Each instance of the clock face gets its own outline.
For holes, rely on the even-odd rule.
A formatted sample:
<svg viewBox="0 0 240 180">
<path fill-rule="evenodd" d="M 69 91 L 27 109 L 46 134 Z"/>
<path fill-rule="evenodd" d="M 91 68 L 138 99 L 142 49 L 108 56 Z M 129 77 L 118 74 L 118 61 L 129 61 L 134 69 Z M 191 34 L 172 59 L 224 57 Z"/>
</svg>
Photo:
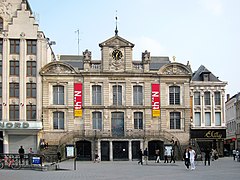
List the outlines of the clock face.
<svg viewBox="0 0 240 180">
<path fill-rule="evenodd" d="M 123 56 L 121 51 L 116 49 L 112 52 L 112 55 L 113 59 L 118 60 L 120 60 Z"/>
</svg>

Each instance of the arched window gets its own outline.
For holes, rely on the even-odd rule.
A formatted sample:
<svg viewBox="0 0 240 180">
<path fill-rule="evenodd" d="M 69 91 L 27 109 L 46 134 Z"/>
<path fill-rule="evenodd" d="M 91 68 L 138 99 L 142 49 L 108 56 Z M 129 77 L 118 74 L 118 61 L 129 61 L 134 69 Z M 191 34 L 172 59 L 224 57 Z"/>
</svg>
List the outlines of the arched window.
<svg viewBox="0 0 240 180">
<path fill-rule="evenodd" d="M 54 86 L 53 87 L 53 104 L 56 105 L 64 105 L 64 86 L 58 85 Z"/>
<path fill-rule="evenodd" d="M 101 105 L 102 103 L 102 87 L 99 85 L 93 85 L 92 88 L 92 105 Z"/>
<path fill-rule="evenodd" d="M 178 86 L 170 86 L 169 89 L 169 104 L 172 105 L 180 105 L 180 87 Z"/>
<path fill-rule="evenodd" d="M 92 115 L 92 121 L 93 129 L 97 129 L 101 130 L 102 128 L 102 113 L 100 112 L 93 112 Z"/>
<path fill-rule="evenodd" d="M 64 112 L 58 111 L 54 112 L 53 113 L 53 129 L 64 129 Z"/>
<path fill-rule="evenodd" d="M 114 85 L 113 88 L 113 105 L 122 105 L 122 86 L 118 85 Z"/>
<path fill-rule="evenodd" d="M 180 129 L 181 127 L 181 121 L 180 112 L 170 112 L 170 129 Z"/>
<path fill-rule="evenodd" d="M 135 85 L 137 86 L 133 86 L 133 105 L 143 105 L 143 87 L 139 85 Z"/>
</svg>

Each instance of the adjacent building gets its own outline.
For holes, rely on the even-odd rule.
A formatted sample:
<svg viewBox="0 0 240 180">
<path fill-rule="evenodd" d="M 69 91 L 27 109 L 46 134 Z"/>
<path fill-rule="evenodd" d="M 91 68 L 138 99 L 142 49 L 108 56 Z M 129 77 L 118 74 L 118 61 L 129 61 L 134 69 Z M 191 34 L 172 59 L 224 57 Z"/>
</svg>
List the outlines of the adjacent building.
<svg viewBox="0 0 240 180">
<path fill-rule="evenodd" d="M 217 77 L 210 71 L 205 67 L 202 64 L 197 71 L 193 73 L 190 85 L 190 95 L 192 107 L 191 118 L 192 116 L 191 124 L 191 128 L 190 135 L 192 144 L 196 143 L 199 147 L 199 150 L 205 150 L 206 148 L 215 149 L 217 150 L 220 156 L 223 156 L 223 150 L 224 140 L 226 137 L 225 107 L 225 88 L 227 83 L 222 81 Z"/>
<path fill-rule="evenodd" d="M 238 93 L 231 97 L 230 97 L 229 93 L 227 96 L 227 100 L 225 104 L 226 108 L 226 124 L 227 128 L 226 132 L 225 149 L 232 154 L 232 151 L 236 149 L 240 149 L 240 136 L 239 138 L 240 132 L 240 93 Z"/>
<path fill-rule="evenodd" d="M 20 145 L 27 149 L 31 147 L 36 152 L 39 141 L 39 132 L 43 129 L 42 122 L 42 78 L 39 74 L 40 68 L 53 60 L 54 56 L 50 47 L 48 38 L 46 38 L 43 32 L 39 30 L 38 23 L 37 25 L 30 7 L 28 1 L 24 0 L 9 0 L 5 1 L 1 0 L 0 3 L 0 80 L 0 153 L 17 153 Z"/>
</svg>

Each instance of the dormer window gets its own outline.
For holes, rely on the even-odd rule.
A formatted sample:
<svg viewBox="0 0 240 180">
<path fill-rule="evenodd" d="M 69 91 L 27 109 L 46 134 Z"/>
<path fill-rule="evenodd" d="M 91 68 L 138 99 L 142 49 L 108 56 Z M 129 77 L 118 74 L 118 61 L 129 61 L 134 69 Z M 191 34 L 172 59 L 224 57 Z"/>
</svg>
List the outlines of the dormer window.
<svg viewBox="0 0 240 180">
<path fill-rule="evenodd" d="M 204 73 L 203 76 L 203 81 L 209 81 L 209 74 L 208 73 Z"/>
</svg>

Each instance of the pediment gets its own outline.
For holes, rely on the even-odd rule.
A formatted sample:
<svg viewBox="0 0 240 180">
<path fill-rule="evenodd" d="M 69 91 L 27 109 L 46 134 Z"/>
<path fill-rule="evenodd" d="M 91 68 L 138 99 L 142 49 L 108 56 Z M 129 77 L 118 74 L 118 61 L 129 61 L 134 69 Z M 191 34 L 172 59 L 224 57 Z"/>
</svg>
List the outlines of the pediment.
<svg viewBox="0 0 240 180">
<path fill-rule="evenodd" d="M 134 44 L 124 39 L 117 35 L 99 44 L 100 47 L 117 47 L 115 46 L 124 47 L 134 47 Z"/>
<path fill-rule="evenodd" d="M 192 73 L 191 68 L 188 67 L 188 66 L 178 63 L 169 63 L 171 64 L 167 64 L 160 68 L 160 69 L 158 73 L 158 74 L 165 75 L 191 75 Z"/>
<path fill-rule="evenodd" d="M 73 67 L 68 64 L 67 64 L 60 62 L 52 62 L 48 64 L 41 69 L 40 73 L 41 75 L 52 74 L 50 75 L 55 74 L 72 74 L 76 73 L 76 72 Z"/>
</svg>

